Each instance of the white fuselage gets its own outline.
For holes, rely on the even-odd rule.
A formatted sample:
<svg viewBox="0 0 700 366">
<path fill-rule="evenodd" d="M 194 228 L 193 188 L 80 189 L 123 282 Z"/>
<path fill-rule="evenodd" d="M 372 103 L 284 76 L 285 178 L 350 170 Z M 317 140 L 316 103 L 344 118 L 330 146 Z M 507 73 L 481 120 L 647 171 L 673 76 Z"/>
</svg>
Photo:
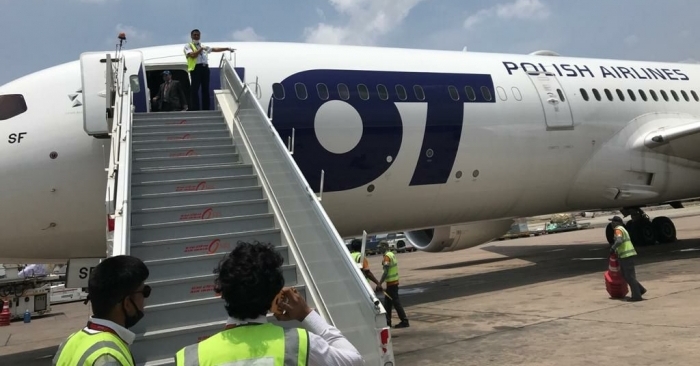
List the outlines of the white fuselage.
<svg viewBox="0 0 700 366">
<path fill-rule="evenodd" d="M 470 222 L 577 210 L 644 205 L 700 196 L 700 163 L 652 152 L 630 149 L 630 144 L 655 114 L 700 115 L 700 104 L 690 92 L 700 93 L 700 66 L 675 64 L 559 57 L 280 43 L 213 43 L 209 46 L 236 47 L 236 66 L 245 68 L 245 82 L 259 84 L 263 108 L 268 108 L 272 98 L 272 85 L 302 71 L 321 70 L 470 74 L 490 75 L 495 90 L 493 103 L 464 103 L 464 112 L 458 146 L 449 176 L 444 183 L 410 185 L 418 161 L 427 152 L 422 149 L 429 103 L 396 103 L 403 126 L 400 147 L 387 170 L 371 182 L 371 193 L 367 183 L 354 188 L 323 193 L 323 206 L 341 235 L 427 228 Z M 0 122 L 0 154 L 0 207 L 4 208 L 0 222 L 0 262 L 49 260 L 104 256 L 106 224 L 105 193 L 110 140 L 89 137 L 83 129 L 82 107 L 73 107 L 82 83 L 80 63 L 76 61 L 37 72 L 0 86 L 0 95 L 23 94 L 28 111 Z M 334 101 L 315 113 L 314 134 L 325 148 L 337 154 L 348 152 L 364 133 L 372 133 L 372 126 L 363 130 L 358 113 L 344 102 Z M 544 118 L 548 112 L 537 89 L 522 67 L 539 68 L 540 64 L 555 75 L 566 97 L 573 128 L 548 131 Z M 185 69 L 184 45 L 143 48 L 146 70 Z M 210 67 L 219 67 L 220 54 L 209 55 Z M 23 138 L 10 144 L 10 135 L 24 132 Z M 316 85 L 306 85 L 310 98 L 316 95 Z M 632 192 L 622 198 L 610 192 L 622 190 Z M 272 110 L 273 124 L 278 113 L 276 101 Z M 659 101 L 652 100 L 649 90 L 657 92 Z M 595 99 L 593 88 L 602 95 L 601 102 Z M 604 90 L 611 91 L 614 101 L 609 101 Z M 623 91 L 625 100 L 621 102 L 616 89 Z M 642 101 L 639 89 L 644 90 L 648 100 Z M 670 100 L 665 101 L 659 91 L 665 90 Z M 583 99 L 580 89 L 587 91 L 589 101 Z M 295 90 L 287 88 L 287 98 L 291 98 Z M 681 101 L 676 101 L 670 91 L 676 92 Z M 637 100 L 631 102 L 628 88 Z M 346 82 L 353 91 L 353 79 Z M 279 130 L 286 144 L 287 135 Z"/>
</svg>

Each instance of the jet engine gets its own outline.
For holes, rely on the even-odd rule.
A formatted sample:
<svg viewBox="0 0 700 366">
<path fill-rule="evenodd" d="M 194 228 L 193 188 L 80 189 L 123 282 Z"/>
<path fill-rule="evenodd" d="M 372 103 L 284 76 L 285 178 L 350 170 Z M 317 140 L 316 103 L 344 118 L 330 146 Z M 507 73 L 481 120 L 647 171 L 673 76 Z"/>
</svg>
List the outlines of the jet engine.
<svg viewBox="0 0 700 366">
<path fill-rule="evenodd" d="M 429 252 L 445 252 L 462 250 L 483 244 L 501 236 L 508 232 L 513 223 L 513 219 L 505 219 L 503 220 L 498 220 L 477 222 L 419 230 L 404 232 L 405 236 L 411 242 L 413 246 L 419 250 Z"/>
</svg>

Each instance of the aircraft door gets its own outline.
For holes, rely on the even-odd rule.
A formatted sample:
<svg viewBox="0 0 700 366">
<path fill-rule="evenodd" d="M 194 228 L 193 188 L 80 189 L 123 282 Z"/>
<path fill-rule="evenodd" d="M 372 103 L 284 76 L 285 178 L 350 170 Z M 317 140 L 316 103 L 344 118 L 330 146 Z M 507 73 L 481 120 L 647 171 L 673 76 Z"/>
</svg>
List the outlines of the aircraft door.
<svg viewBox="0 0 700 366">
<path fill-rule="evenodd" d="M 544 110 L 546 129 L 550 130 L 573 129 L 573 118 L 568 100 L 565 95 L 564 90 L 554 74 L 550 72 L 529 71 L 527 73 L 538 93 Z"/>
<path fill-rule="evenodd" d="M 107 75 L 106 62 L 107 52 L 90 52 L 81 54 L 80 59 L 82 88 L 77 92 L 82 94 L 82 102 L 84 125 L 84 130 L 88 135 L 96 137 L 105 137 L 110 133 L 108 119 L 111 115 L 109 108 L 106 103 L 107 89 Z M 148 112 L 150 108 L 148 102 L 150 97 L 145 81 L 145 69 L 142 52 L 138 51 L 121 51 L 120 54 L 125 58 L 126 70 L 125 80 L 130 83 L 133 93 L 133 103 L 136 112 Z M 115 72 L 118 64 L 114 52 L 109 52 Z"/>
</svg>

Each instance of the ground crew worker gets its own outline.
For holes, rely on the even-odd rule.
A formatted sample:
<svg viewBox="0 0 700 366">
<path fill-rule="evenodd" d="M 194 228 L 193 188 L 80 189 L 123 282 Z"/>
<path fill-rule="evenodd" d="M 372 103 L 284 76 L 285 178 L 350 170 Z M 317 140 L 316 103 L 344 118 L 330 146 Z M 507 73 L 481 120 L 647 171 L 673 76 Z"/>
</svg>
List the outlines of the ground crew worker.
<svg viewBox="0 0 700 366">
<path fill-rule="evenodd" d="M 121 255 L 108 258 L 99 263 L 91 273 L 88 282 L 88 295 L 93 315 L 88 322 L 86 327 L 70 336 L 60 346 L 53 360 L 53 366 L 134 366 L 135 364 L 129 348 L 136 335 L 127 329 L 134 326 L 144 315 L 144 299 L 150 297 L 151 287 L 144 284 L 149 275 L 146 265 L 136 257 Z"/>
<path fill-rule="evenodd" d="M 354 346 L 334 327 L 330 325 L 317 313 L 309 308 L 304 299 L 292 288 L 284 288 L 284 277 L 282 272 L 283 258 L 271 244 L 239 242 L 238 246 L 223 259 L 216 270 L 215 291 L 220 293 L 229 316 L 225 329 L 207 339 L 179 350 L 175 356 L 176 366 L 239 364 L 301 365 L 364 365 L 364 360 Z M 279 321 L 298 320 L 303 328 L 284 328 L 267 322 L 267 313 L 271 310 Z"/>
<path fill-rule="evenodd" d="M 619 264 L 622 276 L 629 285 L 632 295 L 627 301 L 641 301 L 643 296 L 647 291 L 637 280 L 633 257 L 637 255 L 629 234 L 623 224 L 622 218 L 618 216 L 614 216 L 611 220 L 614 230 L 614 243 L 611 247 L 610 251 L 617 254 Z"/>
<path fill-rule="evenodd" d="M 350 246 L 352 251 L 351 254 L 355 262 L 359 264 L 362 256 L 361 249 L 362 251 L 362 241 L 359 239 L 353 239 Z M 365 257 L 362 265 L 361 270 L 365 277 L 368 282 L 373 282 L 377 286 L 379 286 L 379 282 L 370 270 L 369 263 L 366 257 Z"/>
<path fill-rule="evenodd" d="M 392 306 L 396 308 L 397 313 L 401 322 L 394 327 L 397 328 L 402 328 L 409 327 L 409 322 L 401 303 L 399 299 L 399 284 L 398 263 L 393 248 L 389 248 L 385 254 L 383 260 L 383 265 L 384 271 L 377 287 L 377 292 L 382 291 L 381 284 L 386 280 L 385 305 L 387 324 L 391 328 L 391 322 Z"/>
</svg>

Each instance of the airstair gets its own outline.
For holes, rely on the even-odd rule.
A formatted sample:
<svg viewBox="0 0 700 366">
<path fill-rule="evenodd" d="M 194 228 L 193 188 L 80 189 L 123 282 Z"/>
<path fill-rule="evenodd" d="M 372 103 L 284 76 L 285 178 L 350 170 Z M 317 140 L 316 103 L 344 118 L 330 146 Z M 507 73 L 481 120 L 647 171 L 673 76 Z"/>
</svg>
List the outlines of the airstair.
<svg viewBox="0 0 700 366">
<path fill-rule="evenodd" d="M 252 90 L 241 79 L 230 60 L 221 59 L 221 90 L 216 91 L 217 111 L 157 113 L 133 113 L 134 75 L 128 75 L 124 58 L 112 60 L 119 66 L 107 65 L 108 78 L 115 78 L 113 116 L 108 121 L 112 145 L 106 197 L 108 212 L 115 219 L 110 255 L 129 254 L 141 258 L 151 271 L 147 284 L 154 289 L 147 301 L 144 319 L 131 329 L 138 335 L 132 349 L 137 365 L 173 365 L 175 352 L 183 347 L 200 341 L 223 329 L 227 317 L 222 299 L 213 292 L 213 270 L 220 260 L 235 247 L 238 241 L 272 242 L 285 260 L 283 270 L 286 286 L 295 286 L 314 310 L 339 329 L 362 354 L 367 365 L 393 365 L 394 361 L 389 329 L 386 325 L 385 311 L 350 256 L 345 245 L 274 128 Z M 299 327 L 299 322 L 279 322 L 269 313 L 269 321 L 285 327 Z"/>
</svg>

